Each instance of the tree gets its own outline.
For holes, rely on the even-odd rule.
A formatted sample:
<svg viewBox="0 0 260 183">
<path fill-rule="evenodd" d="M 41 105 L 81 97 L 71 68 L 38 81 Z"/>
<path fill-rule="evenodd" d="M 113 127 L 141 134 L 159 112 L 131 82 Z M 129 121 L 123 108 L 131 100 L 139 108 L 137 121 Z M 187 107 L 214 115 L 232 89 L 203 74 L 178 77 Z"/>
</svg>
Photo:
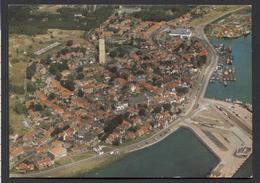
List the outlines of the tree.
<svg viewBox="0 0 260 183">
<path fill-rule="evenodd" d="M 161 111 L 161 106 L 158 106 L 153 109 L 153 113 L 160 113 Z"/>
<path fill-rule="evenodd" d="M 75 89 L 75 83 L 73 81 L 69 80 L 61 80 L 60 82 L 62 86 L 72 91 L 76 90 Z"/>
<path fill-rule="evenodd" d="M 84 95 L 84 91 L 83 93 L 82 89 L 79 89 L 77 95 L 79 97 L 83 97 Z"/>
<path fill-rule="evenodd" d="M 42 59 L 41 62 L 46 65 L 50 65 L 52 61 L 51 59 L 51 55 L 47 55 L 46 59 Z"/>
<path fill-rule="evenodd" d="M 24 92 L 24 89 L 23 85 L 19 86 L 10 84 L 9 87 L 10 87 L 10 91 L 17 94 L 21 95 L 24 94 L 25 90 Z"/>
<path fill-rule="evenodd" d="M 163 107 L 165 111 L 170 111 L 171 109 L 171 104 L 167 103 L 163 104 Z"/>
<path fill-rule="evenodd" d="M 109 56 L 113 58 L 117 56 L 117 55 L 116 51 L 111 51 L 109 54 Z"/>
<path fill-rule="evenodd" d="M 56 98 L 56 94 L 52 93 L 51 92 L 48 96 L 48 100 L 52 100 Z"/>
<path fill-rule="evenodd" d="M 68 40 L 66 45 L 68 46 L 72 46 L 73 45 L 73 41 L 72 40 Z"/>
<path fill-rule="evenodd" d="M 35 111 L 42 111 L 43 109 L 42 105 L 37 103 L 38 104 L 34 104 L 34 106 L 33 106 Z"/>
<path fill-rule="evenodd" d="M 26 72 L 26 78 L 30 80 L 34 75 L 36 71 L 36 63 L 35 62 L 31 64 L 31 65 L 27 67 Z"/>
<path fill-rule="evenodd" d="M 86 52 L 86 48 L 84 47 L 80 47 L 80 50 L 85 56 Z"/>
<path fill-rule="evenodd" d="M 34 92 L 35 92 L 36 88 L 33 83 L 29 81 L 28 83 L 27 81 L 27 92 L 31 93 Z"/>
<path fill-rule="evenodd" d="M 76 79 L 76 75 L 72 73 L 73 74 L 69 74 L 68 77 L 69 82 L 70 81 L 74 81 Z"/>
<path fill-rule="evenodd" d="M 54 75 L 56 74 L 59 69 L 59 67 L 57 63 L 52 63 L 49 68 L 49 72 Z"/>
<path fill-rule="evenodd" d="M 78 73 L 76 79 L 80 80 L 84 78 L 84 74 L 82 73 Z"/>
<path fill-rule="evenodd" d="M 178 95 L 182 95 L 188 92 L 188 88 L 186 87 L 178 87 L 180 86 L 176 87 L 177 96 Z"/>
<path fill-rule="evenodd" d="M 143 108 L 139 110 L 139 115 L 141 116 L 145 116 L 146 114 L 146 112 L 144 108 Z"/>
<path fill-rule="evenodd" d="M 22 114 L 26 113 L 26 106 L 23 104 L 19 102 L 15 105 L 15 108 L 14 109 L 17 114 Z"/>
<path fill-rule="evenodd" d="M 12 134 L 14 133 L 14 129 L 13 129 L 12 125 L 9 125 L 9 133 Z"/>
<path fill-rule="evenodd" d="M 19 59 L 15 58 L 14 57 L 11 61 L 11 63 L 13 63 L 14 64 L 19 62 Z"/>
<path fill-rule="evenodd" d="M 115 139 L 112 143 L 113 145 L 118 146 L 120 145 L 120 140 L 119 139 Z"/>
<path fill-rule="evenodd" d="M 82 72 L 83 70 L 83 66 L 79 66 L 78 68 L 77 66 L 76 72 Z"/>
<path fill-rule="evenodd" d="M 55 79 L 59 81 L 62 79 L 62 75 L 59 71 L 57 74 L 56 72 L 56 75 Z"/>
</svg>

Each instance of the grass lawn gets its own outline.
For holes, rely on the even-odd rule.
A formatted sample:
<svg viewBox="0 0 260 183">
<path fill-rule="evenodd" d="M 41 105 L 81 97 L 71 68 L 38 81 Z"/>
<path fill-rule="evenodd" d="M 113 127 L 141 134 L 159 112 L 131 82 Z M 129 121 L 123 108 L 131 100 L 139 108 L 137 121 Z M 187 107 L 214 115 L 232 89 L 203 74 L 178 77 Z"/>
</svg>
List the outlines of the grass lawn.
<svg viewBox="0 0 260 183">
<path fill-rule="evenodd" d="M 55 163 L 59 165 L 64 165 L 65 164 L 72 163 L 71 159 L 70 158 L 66 156 L 67 157 L 63 157 L 57 161 Z"/>
<path fill-rule="evenodd" d="M 71 158 L 75 161 L 77 161 L 88 158 L 95 155 L 95 153 L 93 152 L 87 152 L 82 154 L 71 156 Z"/>
<path fill-rule="evenodd" d="M 62 5 L 41 5 L 40 4 L 39 9 L 38 11 L 41 12 L 45 12 L 53 14 L 57 13 L 57 11 L 60 7 L 61 8 Z"/>
<path fill-rule="evenodd" d="M 215 18 L 221 15 L 225 12 L 234 10 L 239 8 L 245 6 L 245 5 L 216 5 L 216 9 L 209 12 L 204 15 L 203 16 L 192 20 L 193 21 L 189 23 L 190 26 L 194 26 L 200 24 L 206 23 L 210 20 Z"/>
<path fill-rule="evenodd" d="M 13 130 L 14 132 L 14 134 L 22 135 L 26 132 L 26 128 L 24 126 L 21 122 L 23 119 L 23 115 L 18 114 L 14 111 L 14 107 L 17 101 L 17 99 L 13 98 L 10 97 L 9 100 L 9 119 L 10 123 L 9 124 Z"/>
</svg>

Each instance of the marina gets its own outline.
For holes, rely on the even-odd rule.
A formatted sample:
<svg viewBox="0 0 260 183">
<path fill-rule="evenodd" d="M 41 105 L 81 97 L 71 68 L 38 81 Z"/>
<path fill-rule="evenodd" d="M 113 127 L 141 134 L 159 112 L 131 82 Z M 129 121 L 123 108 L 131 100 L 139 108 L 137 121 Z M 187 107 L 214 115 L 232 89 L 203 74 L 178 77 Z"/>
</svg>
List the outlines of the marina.
<svg viewBox="0 0 260 183">
<path fill-rule="evenodd" d="M 233 65 L 232 49 L 228 47 L 226 48 L 223 43 L 219 45 L 216 45 L 215 48 L 219 57 L 218 64 L 213 73 L 211 77 L 209 82 L 212 83 L 216 83 L 214 82 L 219 81 L 219 83 L 223 83 L 224 87 L 228 86 L 229 83 L 236 80 L 235 73 L 235 68 Z"/>
<path fill-rule="evenodd" d="M 214 45 L 219 45 L 223 44 L 227 48 L 232 48 L 232 65 L 227 65 L 230 67 L 235 69 L 235 80 L 233 81 L 228 80 L 225 82 L 229 85 L 225 88 L 223 81 L 221 80 L 221 76 L 223 72 L 223 69 L 218 68 L 211 77 L 215 77 L 208 86 L 205 96 L 207 98 L 213 98 L 227 101 L 231 101 L 235 102 L 237 99 L 241 102 L 251 104 L 252 102 L 252 59 L 251 44 L 252 34 L 249 34 L 248 36 L 235 39 L 212 39 L 211 42 Z M 222 60 L 220 58 L 218 66 Z M 215 79 L 219 76 L 219 80 Z M 216 74 L 219 72 L 220 75 Z"/>
</svg>

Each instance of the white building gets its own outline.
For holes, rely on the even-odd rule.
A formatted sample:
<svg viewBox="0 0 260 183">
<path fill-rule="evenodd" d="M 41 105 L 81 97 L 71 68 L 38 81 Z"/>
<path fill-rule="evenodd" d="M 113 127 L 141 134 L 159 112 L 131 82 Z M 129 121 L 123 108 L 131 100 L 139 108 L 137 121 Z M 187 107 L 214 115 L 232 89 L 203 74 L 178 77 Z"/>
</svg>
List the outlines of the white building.
<svg viewBox="0 0 260 183">
<path fill-rule="evenodd" d="M 169 31 L 169 36 L 174 36 L 182 38 L 180 39 L 186 38 L 190 39 L 190 38 L 192 35 L 192 31 L 189 29 L 179 28 L 174 29 Z"/>
</svg>

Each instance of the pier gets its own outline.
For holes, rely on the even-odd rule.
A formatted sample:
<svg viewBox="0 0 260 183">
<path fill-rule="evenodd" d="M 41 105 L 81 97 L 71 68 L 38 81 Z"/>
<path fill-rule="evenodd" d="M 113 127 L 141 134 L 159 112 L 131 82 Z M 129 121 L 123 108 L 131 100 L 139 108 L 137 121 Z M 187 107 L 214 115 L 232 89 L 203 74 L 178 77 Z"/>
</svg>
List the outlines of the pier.
<svg viewBox="0 0 260 183">
<path fill-rule="evenodd" d="M 251 135 L 252 127 L 252 113 L 240 104 L 210 99 L 204 99 L 199 110 L 190 117 L 190 119 L 186 119 L 183 123 L 180 123 L 180 126 L 184 127 L 189 128 L 194 132 L 209 149 L 213 153 L 219 158 L 219 164 L 210 172 L 209 177 L 232 177 L 252 153 L 252 133 Z M 239 116 L 233 115 L 234 114 L 239 114 Z"/>
</svg>

